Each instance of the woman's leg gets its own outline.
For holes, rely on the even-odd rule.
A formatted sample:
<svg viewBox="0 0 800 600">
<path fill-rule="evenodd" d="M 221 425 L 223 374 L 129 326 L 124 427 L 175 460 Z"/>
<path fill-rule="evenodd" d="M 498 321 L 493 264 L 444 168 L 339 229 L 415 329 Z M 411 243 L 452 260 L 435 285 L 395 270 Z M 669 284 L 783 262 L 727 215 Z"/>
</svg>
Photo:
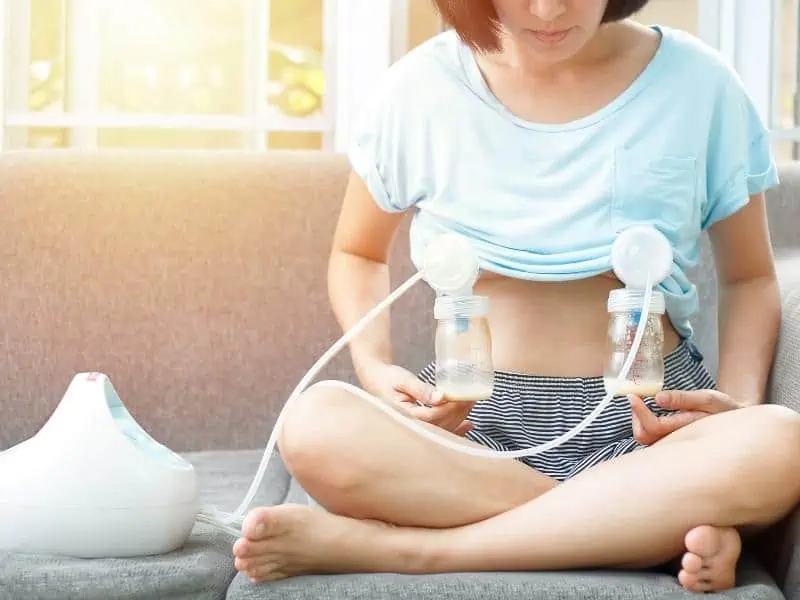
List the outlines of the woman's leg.
<svg viewBox="0 0 800 600">
<path fill-rule="evenodd" d="M 378 572 L 429 573 L 463 571 L 541 570 L 658 565 L 680 554 L 687 543 L 687 532 L 702 531 L 702 526 L 724 528 L 775 523 L 795 506 L 800 496 L 800 480 L 795 476 L 800 468 L 800 416 L 787 408 L 769 405 L 742 409 L 708 417 L 689 425 L 655 445 L 593 467 L 527 503 L 474 524 L 446 529 L 391 527 L 292 506 L 261 508 L 249 513 L 244 525 L 245 538 L 236 543 L 237 567 L 259 580 L 273 579 L 309 572 Z M 476 492 L 491 494 L 490 484 L 476 483 Z"/>
<path fill-rule="evenodd" d="M 369 403 L 345 390 L 316 386 L 306 390 L 286 416 L 278 444 L 282 457 L 291 473 L 318 503 L 332 513 L 362 519 L 374 519 L 397 525 L 437 528 L 457 526 L 480 521 L 520 505 L 554 487 L 556 481 L 515 460 L 484 459 L 457 452 L 426 439 L 397 422 Z M 474 442 L 429 425 L 432 431 L 463 444 L 477 446 Z"/>
</svg>

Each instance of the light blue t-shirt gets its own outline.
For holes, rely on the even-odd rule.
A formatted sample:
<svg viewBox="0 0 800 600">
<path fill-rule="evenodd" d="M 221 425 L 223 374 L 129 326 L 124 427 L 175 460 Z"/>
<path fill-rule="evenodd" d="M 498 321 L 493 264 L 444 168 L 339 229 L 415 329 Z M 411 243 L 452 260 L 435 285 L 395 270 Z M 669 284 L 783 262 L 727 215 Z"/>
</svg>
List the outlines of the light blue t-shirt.
<svg viewBox="0 0 800 600">
<path fill-rule="evenodd" d="M 690 319 L 698 310 L 698 294 L 685 272 L 698 262 L 700 234 L 746 205 L 750 196 L 778 183 L 768 133 L 736 73 L 716 52 L 685 32 L 656 26 L 661 35 L 660 48 L 645 69 L 621 95 L 593 114 L 565 124 L 538 124 L 516 117 L 491 93 L 469 48 L 451 31 L 444 32 L 411 51 L 394 65 L 364 109 L 351 138 L 349 154 L 354 171 L 363 178 L 379 206 L 392 213 L 415 208 L 410 232 L 411 258 L 417 266 L 425 244 L 437 232 L 452 231 L 468 236 L 479 254 L 481 269 L 516 278 L 551 282 L 594 276 L 611 270 L 610 249 L 618 233 L 629 225 L 647 223 L 659 229 L 674 246 L 672 274 L 657 287 L 665 294 L 667 313 L 682 337 L 692 337 Z"/>
</svg>

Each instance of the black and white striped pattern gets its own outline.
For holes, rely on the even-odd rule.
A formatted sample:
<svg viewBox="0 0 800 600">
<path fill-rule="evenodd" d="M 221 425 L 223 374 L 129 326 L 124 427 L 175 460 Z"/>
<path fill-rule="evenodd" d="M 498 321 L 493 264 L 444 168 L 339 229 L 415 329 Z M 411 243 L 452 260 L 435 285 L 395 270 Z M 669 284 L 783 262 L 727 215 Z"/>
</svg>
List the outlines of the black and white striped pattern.
<svg viewBox="0 0 800 600">
<path fill-rule="evenodd" d="M 492 399 L 477 403 L 468 418 L 476 427 L 466 435 L 469 439 L 499 451 L 517 450 L 540 445 L 574 428 L 601 402 L 606 393 L 602 377 L 545 377 L 507 371 L 496 371 Z M 641 447 L 633 438 L 630 406 L 627 399 L 621 398 L 611 402 L 598 418 L 576 436 L 552 450 L 519 460 L 556 480 L 563 481 L 596 464 L 633 451 Z M 665 357 L 665 372 L 664 389 L 715 389 L 716 383 L 704 365 L 702 355 L 691 341 L 686 340 Z M 435 364 L 428 364 L 418 376 L 429 384 L 434 382 Z M 651 399 L 645 399 L 648 406 L 660 416 L 669 412 L 657 407 Z"/>
</svg>

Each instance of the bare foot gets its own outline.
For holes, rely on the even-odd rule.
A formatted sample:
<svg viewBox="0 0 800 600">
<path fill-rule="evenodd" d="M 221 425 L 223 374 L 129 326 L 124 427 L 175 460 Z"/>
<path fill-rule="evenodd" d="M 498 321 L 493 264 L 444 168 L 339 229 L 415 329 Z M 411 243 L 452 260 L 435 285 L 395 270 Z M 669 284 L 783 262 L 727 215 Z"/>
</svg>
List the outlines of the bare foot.
<svg viewBox="0 0 800 600">
<path fill-rule="evenodd" d="M 390 570 L 401 557 L 387 546 L 387 552 L 382 552 L 383 546 L 377 542 L 387 537 L 379 535 L 393 528 L 384 523 L 351 519 L 306 506 L 286 504 L 278 506 L 256 508 L 248 514 L 242 526 L 243 537 L 233 545 L 236 569 L 246 573 L 254 583 L 277 580 L 303 574 L 337 573 Z"/>
<path fill-rule="evenodd" d="M 686 551 L 681 562 L 682 568 L 678 575 L 678 579 L 682 586 L 690 591 L 703 592 L 726 590 L 735 587 L 735 571 L 741 551 L 741 539 L 737 529 L 726 527 L 700 526 L 689 531 L 685 538 Z"/>
</svg>

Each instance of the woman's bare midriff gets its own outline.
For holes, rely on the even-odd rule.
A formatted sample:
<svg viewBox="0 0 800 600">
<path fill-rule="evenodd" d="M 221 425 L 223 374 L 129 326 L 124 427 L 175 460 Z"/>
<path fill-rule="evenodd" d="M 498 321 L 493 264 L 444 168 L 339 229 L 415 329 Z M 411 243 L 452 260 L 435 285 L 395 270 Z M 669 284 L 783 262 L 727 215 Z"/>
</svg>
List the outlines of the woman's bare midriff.
<svg viewBox="0 0 800 600">
<path fill-rule="evenodd" d="M 508 370 L 545 376 L 590 377 L 602 375 L 608 353 L 607 336 L 609 317 L 607 306 L 608 295 L 614 289 L 621 287 L 621 283 L 611 273 L 590 278 L 563 282 L 535 282 L 508 278 L 492 274 L 484 274 L 475 286 L 475 293 L 489 297 L 491 306 L 489 320 L 491 330 L 494 367 L 499 370 Z M 678 345 L 680 338 L 666 315 L 662 319 L 664 330 L 664 354 L 668 353 Z"/>
</svg>

